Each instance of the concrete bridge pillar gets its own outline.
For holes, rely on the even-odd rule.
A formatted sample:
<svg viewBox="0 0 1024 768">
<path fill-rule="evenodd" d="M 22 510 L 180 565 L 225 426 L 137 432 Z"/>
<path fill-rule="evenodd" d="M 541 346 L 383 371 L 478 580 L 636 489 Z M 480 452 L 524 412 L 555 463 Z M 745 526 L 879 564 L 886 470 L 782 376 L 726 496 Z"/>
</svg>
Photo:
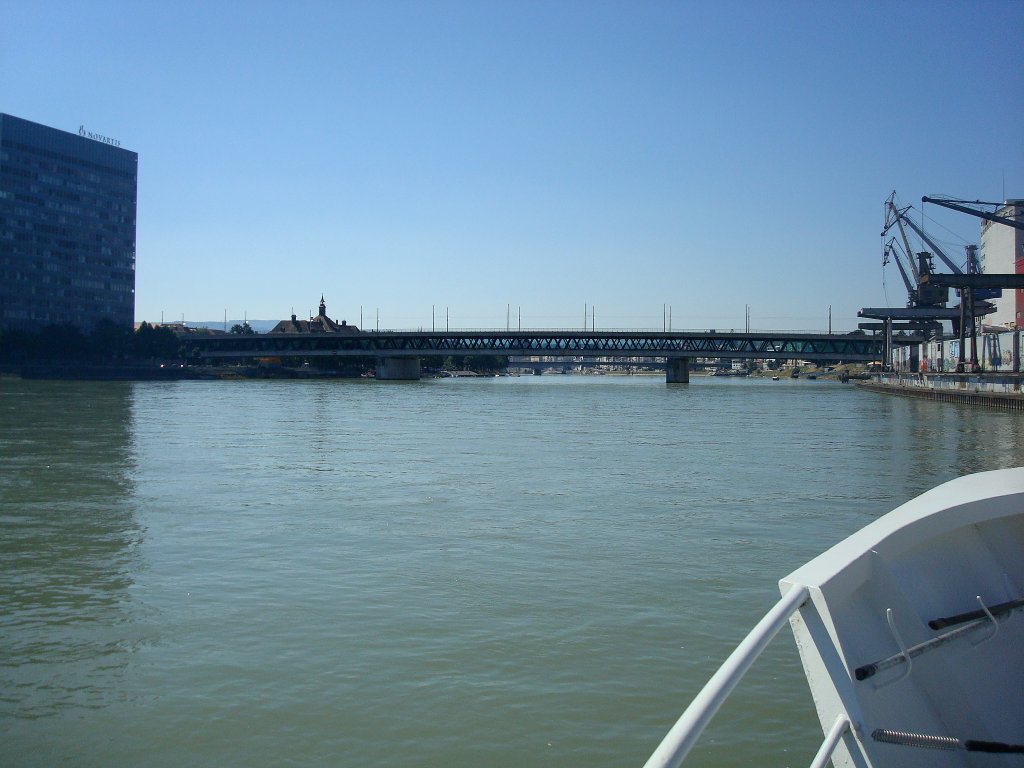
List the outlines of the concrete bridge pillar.
<svg viewBox="0 0 1024 768">
<path fill-rule="evenodd" d="M 375 378 L 379 380 L 420 380 L 420 361 L 418 357 L 386 357 L 377 359 L 375 369 Z"/>
<path fill-rule="evenodd" d="M 675 383 L 689 383 L 689 358 L 683 357 L 672 357 L 666 359 L 666 383 L 670 384 Z"/>
</svg>

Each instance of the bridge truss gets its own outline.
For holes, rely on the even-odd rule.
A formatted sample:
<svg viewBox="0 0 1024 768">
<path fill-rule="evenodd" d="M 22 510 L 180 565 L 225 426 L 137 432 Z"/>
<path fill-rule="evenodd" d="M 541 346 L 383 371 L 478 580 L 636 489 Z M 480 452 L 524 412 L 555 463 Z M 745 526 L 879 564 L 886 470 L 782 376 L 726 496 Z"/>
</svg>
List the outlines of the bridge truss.
<svg viewBox="0 0 1024 768">
<path fill-rule="evenodd" d="M 795 359 L 813 361 L 869 362 L 881 360 L 884 340 L 863 334 L 825 334 L 782 332 L 723 333 L 713 332 L 585 331 L 526 331 L 376 332 L 289 334 L 189 334 L 184 341 L 203 359 L 264 357 L 313 357 L 322 356 L 386 358 L 390 357 L 481 356 L 485 355 L 570 357 L 583 355 L 598 356 L 667 358 Z"/>
</svg>

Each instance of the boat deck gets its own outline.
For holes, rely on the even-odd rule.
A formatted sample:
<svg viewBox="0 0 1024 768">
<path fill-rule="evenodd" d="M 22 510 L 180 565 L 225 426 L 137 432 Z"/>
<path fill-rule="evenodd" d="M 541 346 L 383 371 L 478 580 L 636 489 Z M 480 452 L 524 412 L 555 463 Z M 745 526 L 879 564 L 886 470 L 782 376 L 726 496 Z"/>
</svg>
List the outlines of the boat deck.
<svg viewBox="0 0 1024 768">
<path fill-rule="evenodd" d="M 796 584 L 809 587 L 810 600 L 790 619 L 821 721 L 826 731 L 844 712 L 857 731 L 846 735 L 833 755 L 834 764 L 855 766 L 1020 765 L 1020 757 L 985 754 L 963 748 L 968 740 L 1024 745 L 1024 665 L 1019 663 L 1024 641 L 1024 620 L 1019 601 L 1024 595 L 1024 468 L 977 474 L 947 483 L 905 504 L 824 553 L 780 582 L 784 593 Z M 960 739 L 952 751 L 940 753 L 909 737 L 882 741 L 877 730 Z M 951 623 L 935 621 L 960 616 Z"/>
</svg>

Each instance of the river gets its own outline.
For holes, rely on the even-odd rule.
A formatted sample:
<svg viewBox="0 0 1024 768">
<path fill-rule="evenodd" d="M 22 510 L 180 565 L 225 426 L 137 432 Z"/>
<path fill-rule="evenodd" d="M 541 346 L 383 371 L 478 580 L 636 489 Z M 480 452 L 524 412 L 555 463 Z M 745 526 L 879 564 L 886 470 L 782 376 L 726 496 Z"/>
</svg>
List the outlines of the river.
<svg viewBox="0 0 1024 768">
<path fill-rule="evenodd" d="M 778 597 L 777 580 L 816 554 L 912 496 L 962 473 L 1024 464 L 1024 415 L 874 394 L 832 382 L 694 378 L 690 384 L 669 386 L 657 377 L 548 376 L 408 382 L 300 381 L 103 383 L 0 380 L 0 764 L 15 766 L 587 766 L 640 766 L 712 671 Z M 822 738 L 791 635 L 785 628 L 707 731 L 687 766 L 807 765 Z"/>
</svg>

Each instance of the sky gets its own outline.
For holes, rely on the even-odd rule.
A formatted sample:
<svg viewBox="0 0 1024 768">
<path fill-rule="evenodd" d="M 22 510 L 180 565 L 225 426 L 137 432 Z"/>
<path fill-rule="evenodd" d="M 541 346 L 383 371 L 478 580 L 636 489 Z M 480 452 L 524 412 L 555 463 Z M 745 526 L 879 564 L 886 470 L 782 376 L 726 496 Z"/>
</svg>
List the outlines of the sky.
<svg viewBox="0 0 1024 768">
<path fill-rule="evenodd" d="M 315 314 L 322 294 L 330 316 L 368 328 L 559 328 L 662 329 L 670 311 L 674 329 L 743 329 L 748 309 L 753 329 L 824 330 L 856 329 L 861 306 L 904 306 L 907 294 L 894 267 L 882 267 L 883 201 L 892 192 L 920 212 L 922 194 L 986 200 L 1024 197 L 1024 0 L 841 2 L 456 1 L 120 2 L 0 0 L 0 111 L 75 133 L 82 126 L 139 154 L 135 320 L 273 320 Z M 927 204 L 924 225 L 953 256 L 979 239 L 979 219 Z"/>
</svg>

